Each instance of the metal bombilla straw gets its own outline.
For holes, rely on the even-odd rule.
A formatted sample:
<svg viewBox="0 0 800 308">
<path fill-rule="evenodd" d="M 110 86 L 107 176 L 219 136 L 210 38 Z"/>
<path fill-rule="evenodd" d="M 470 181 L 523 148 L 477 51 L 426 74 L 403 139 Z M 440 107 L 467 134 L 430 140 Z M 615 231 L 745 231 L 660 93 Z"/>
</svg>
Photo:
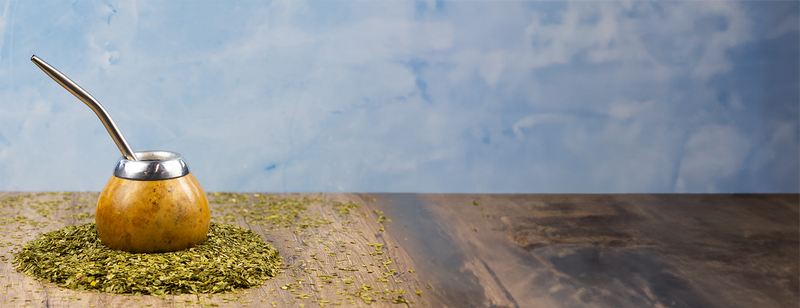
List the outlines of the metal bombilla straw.
<svg viewBox="0 0 800 308">
<path fill-rule="evenodd" d="M 42 70 L 55 81 L 72 94 L 83 102 L 95 112 L 116 144 L 125 159 L 132 161 L 138 161 L 137 157 L 121 133 L 108 113 L 100 103 L 86 91 L 62 73 L 41 59 L 32 54 L 31 60 Z"/>
</svg>

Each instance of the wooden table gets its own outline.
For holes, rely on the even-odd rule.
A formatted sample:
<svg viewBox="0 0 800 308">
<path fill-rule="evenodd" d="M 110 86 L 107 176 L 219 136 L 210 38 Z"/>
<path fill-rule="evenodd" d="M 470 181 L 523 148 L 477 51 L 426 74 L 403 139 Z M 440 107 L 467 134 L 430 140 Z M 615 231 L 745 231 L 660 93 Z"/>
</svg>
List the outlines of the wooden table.
<svg viewBox="0 0 800 308">
<path fill-rule="evenodd" d="M 603 194 L 599 195 L 437 194 L 210 194 L 213 221 L 225 222 L 252 229 L 276 246 L 284 260 L 284 272 L 259 287 L 226 294 L 170 295 L 165 298 L 74 291 L 39 281 L 16 272 L 11 263 L 13 250 L 43 233 L 69 225 L 91 222 L 98 193 L 34 193 L 0 192 L 0 302 L 4 306 L 61 307 L 317 307 L 321 306 L 498 307 L 797 307 L 800 299 L 800 196 L 796 194 L 721 195 L 717 194 Z M 307 213 L 333 222 L 295 232 L 294 228 L 274 229 L 244 220 L 242 213 L 253 208 L 259 198 L 319 198 L 326 201 L 311 205 Z M 350 214 L 338 214 L 330 205 L 333 201 L 354 202 L 360 207 Z"/>
</svg>

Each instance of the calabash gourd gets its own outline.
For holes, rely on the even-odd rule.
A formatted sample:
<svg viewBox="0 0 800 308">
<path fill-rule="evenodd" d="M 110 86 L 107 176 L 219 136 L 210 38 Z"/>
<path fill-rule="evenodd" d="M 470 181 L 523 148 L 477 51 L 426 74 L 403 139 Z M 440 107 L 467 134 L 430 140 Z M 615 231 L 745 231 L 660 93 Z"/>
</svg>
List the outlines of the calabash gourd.
<svg viewBox="0 0 800 308">
<path fill-rule="evenodd" d="M 99 198 L 96 211 L 96 224 L 98 235 L 109 248 L 137 253 L 167 252 L 187 249 L 205 241 L 210 222 L 210 212 L 204 191 L 192 173 L 178 178 L 154 181 L 144 181 L 124 179 L 114 176 L 108 181 Z"/>
</svg>

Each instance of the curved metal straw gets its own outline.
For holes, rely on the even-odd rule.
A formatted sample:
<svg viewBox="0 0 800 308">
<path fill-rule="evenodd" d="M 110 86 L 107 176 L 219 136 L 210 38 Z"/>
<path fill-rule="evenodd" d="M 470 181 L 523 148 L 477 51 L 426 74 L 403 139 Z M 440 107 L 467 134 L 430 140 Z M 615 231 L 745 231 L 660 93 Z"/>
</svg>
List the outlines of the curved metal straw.
<svg viewBox="0 0 800 308">
<path fill-rule="evenodd" d="M 100 103 L 86 91 L 62 73 L 33 54 L 30 60 L 34 63 L 55 81 L 72 94 L 83 102 L 92 109 L 102 122 L 108 132 L 125 158 L 132 161 L 138 160 L 135 154 L 119 130 L 110 116 Z"/>
</svg>

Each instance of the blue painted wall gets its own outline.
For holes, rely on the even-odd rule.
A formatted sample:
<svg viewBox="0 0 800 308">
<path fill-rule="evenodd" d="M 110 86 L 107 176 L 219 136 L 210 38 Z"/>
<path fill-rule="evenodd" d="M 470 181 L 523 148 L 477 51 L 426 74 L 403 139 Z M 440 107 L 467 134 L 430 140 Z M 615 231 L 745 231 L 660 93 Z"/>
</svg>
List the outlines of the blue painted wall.
<svg viewBox="0 0 800 308">
<path fill-rule="evenodd" d="M 102 190 L 120 154 L 94 113 L 29 62 L 32 53 L 44 59 L 88 90 L 107 108 L 135 150 L 157 149 L 181 152 L 206 190 L 260 191 L 451 192 L 579 193 L 658 192 L 799 192 L 800 46 L 797 1 L 742 2 L 728 1 L 679 2 L 419 1 L 43 1 L 0 2 L 0 190 Z"/>
</svg>

